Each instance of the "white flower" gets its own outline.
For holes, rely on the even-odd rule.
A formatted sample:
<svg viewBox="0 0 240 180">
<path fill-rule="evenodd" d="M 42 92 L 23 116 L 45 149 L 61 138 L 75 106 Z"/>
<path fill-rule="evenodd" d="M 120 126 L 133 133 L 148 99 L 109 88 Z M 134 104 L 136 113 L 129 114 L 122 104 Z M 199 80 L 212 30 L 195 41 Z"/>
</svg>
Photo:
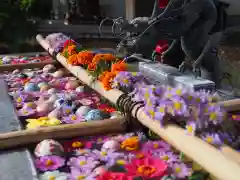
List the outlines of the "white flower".
<svg viewBox="0 0 240 180">
<path fill-rule="evenodd" d="M 40 174 L 39 179 L 40 180 L 67 180 L 68 178 L 68 174 L 63 172 L 55 171 L 48 171 L 42 174 Z"/>
</svg>

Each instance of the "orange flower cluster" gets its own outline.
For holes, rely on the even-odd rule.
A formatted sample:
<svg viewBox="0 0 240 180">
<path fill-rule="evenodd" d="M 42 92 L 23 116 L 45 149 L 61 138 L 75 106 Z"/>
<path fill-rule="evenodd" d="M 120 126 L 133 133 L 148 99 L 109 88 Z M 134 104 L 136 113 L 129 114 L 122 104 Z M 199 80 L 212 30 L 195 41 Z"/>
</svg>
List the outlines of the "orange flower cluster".
<svg viewBox="0 0 240 180">
<path fill-rule="evenodd" d="M 92 62 L 96 64 L 100 62 L 102 60 L 109 62 L 115 61 L 116 59 L 116 57 L 114 55 L 110 54 L 98 54 L 96 55 L 95 55 L 92 61 Z"/>
<path fill-rule="evenodd" d="M 96 75 L 92 75 L 98 78 L 102 83 L 105 90 L 109 90 L 112 89 L 112 84 L 113 80 L 119 71 L 126 71 L 127 67 L 127 66 L 124 61 L 118 61 L 116 57 L 112 54 L 108 53 L 105 53 L 101 54 L 101 53 L 94 55 L 94 53 L 90 51 L 85 51 L 77 52 L 77 48 L 75 42 L 71 40 L 68 40 L 64 45 L 64 50 L 62 54 L 67 56 L 67 63 L 69 64 L 79 66 L 77 65 L 83 66 L 89 71 Z M 104 62 L 103 67 L 97 68 L 101 66 L 100 62 Z M 100 72 L 103 71 L 105 72 Z"/>
<path fill-rule="evenodd" d="M 81 52 L 70 55 L 67 60 L 68 64 L 75 65 L 89 65 L 87 64 L 91 63 L 92 60 L 94 56 L 92 52 L 88 51 L 81 51 Z"/>
<path fill-rule="evenodd" d="M 103 86 L 105 90 L 109 90 L 112 89 L 112 84 L 113 80 L 116 76 L 119 73 L 117 72 L 125 71 L 127 70 L 127 66 L 125 62 L 123 61 L 119 61 L 121 62 L 117 62 L 113 64 L 112 63 L 111 70 L 112 71 L 106 71 L 101 74 L 98 79 L 100 80 L 103 85 Z"/>
<path fill-rule="evenodd" d="M 126 150 L 129 151 L 133 151 L 138 150 L 139 146 L 139 138 L 136 136 L 132 136 L 134 137 L 131 137 L 125 140 L 121 143 L 121 148 Z"/>
<path fill-rule="evenodd" d="M 99 79 L 103 85 L 104 89 L 107 90 L 111 90 L 112 88 L 112 84 L 113 80 L 117 74 L 117 72 L 106 71 L 102 73 L 99 77 Z"/>
<path fill-rule="evenodd" d="M 112 64 L 111 69 L 112 72 L 116 72 L 125 71 L 127 70 L 127 66 L 125 62 L 123 61 L 119 61 L 119 62 Z"/>
</svg>

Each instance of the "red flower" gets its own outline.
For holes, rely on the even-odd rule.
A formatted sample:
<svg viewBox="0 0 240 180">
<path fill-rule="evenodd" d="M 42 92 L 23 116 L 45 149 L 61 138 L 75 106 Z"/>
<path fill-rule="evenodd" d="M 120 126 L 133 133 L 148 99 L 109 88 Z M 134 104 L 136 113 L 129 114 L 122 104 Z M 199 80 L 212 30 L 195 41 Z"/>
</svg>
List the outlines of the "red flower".
<svg viewBox="0 0 240 180">
<path fill-rule="evenodd" d="M 97 180 L 132 180 L 134 179 L 130 176 L 125 175 L 127 174 L 121 173 L 109 172 L 105 172 L 105 173 L 97 177 Z"/>
<path fill-rule="evenodd" d="M 167 173 L 167 169 L 168 167 L 163 161 L 159 159 L 148 158 L 145 158 L 141 159 L 136 159 L 132 161 L 132 163 L 125 166 L 129 175 L 132 176 L 139 176 L 145 179 L 154 178 L 159 178 L 163 176 Z"/>
<path fill-rule="evenodd" d="M 63 143 L 64 151 L 66 152 L 70 152 L 77 149 L 84 148 L 84 144 L 85 145 L 83 141 L 78 139 L 74 139 L 76 140 L 67 141 Z"/>
<path fill-rule="evenodd" d="M 70 39 L 68 40 L 66 40 L 63 46 L 64 49 L 69 46 L 72 45 L 76 45 L 75 41 L 74 41 Z"/>
<path fill-rule="evenodd" d="M 103 111 L 109 113 L 115 112 L 117 110 L 115 108 L 108 106 L 110 105 L 104 104 L 100 104 L 98 107 L 98 109 Z"/>
<path fill-rule="evenodd" d="M 150 158 L 151 156 L 151 155 L 144 152 L 138 151 L 132 153 L 135 155 L 135 159 L 139 159 Z"/>
</svg>

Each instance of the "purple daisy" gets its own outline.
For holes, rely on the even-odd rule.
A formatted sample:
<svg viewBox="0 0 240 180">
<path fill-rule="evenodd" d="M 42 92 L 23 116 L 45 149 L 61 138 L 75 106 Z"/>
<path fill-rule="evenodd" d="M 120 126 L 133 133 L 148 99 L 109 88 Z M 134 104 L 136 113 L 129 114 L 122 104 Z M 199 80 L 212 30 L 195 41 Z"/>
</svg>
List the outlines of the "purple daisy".
<svg viewBox="0 0 240 180">
<path fill-rule="evenodd" d="M 27 95 L 26 95 L 21 94 L 17 95 L 14 99 L 16 103 L 20 103 L 21 104 L 25 102 L 27 102 L 25 101 L 29 98 L 28 97 Z"/>
<path fill-rule="evenodd" d="M 153 156 L 154 156 L 161 159 L 167 163 L 170 164 L 175 162 L 179 162 L 180 160 L 177 155 L 173 154 L 175 153 L 168 151 L 170 152 L 167 152 L 162 150 L 158 150 L 153 152 Z"/>
<path fill-rule="evenodd" d="M 208 121 L 212 122 L 213 124 L 217 124 L 221 123 L 224 119 L 226 115 L 226 112 L 221 106 L 213 104 L 212 106 L 209 106 L 208 112 L 205 113 L 208 115 Z"/>
<path fill-rule="evenodd" d="M 76 123 L 83 122 L 85 121 L 83 117 L 80 117 L 74 114 L 70 114 L 69 116 L 63 117 L 62 122 L 66 123 L 67 124 L 72 124 Z"/>
<path fill-rule="evenodd" d="M 109 162 L 111 159 L 111 161 L 114 160 L 119 159 L 124 157 L 124 153 L 115 152 L 111 151 L 100 151 L 96 149 L 92 151 L 93 155 L 94 158 L 95 156 L 95 158 L 105 162 Z"/>
<path fill-rule="evenodd" d="M 40 158 L 35 160 L 35 164 L 36 168 L 40 170 L 41 171 L 46 171 L 51 170 L 49 171 L 56 170 L 61 167 L 65 165 L 65 159 L 59 156 L 43 156 L 41 157 Z"/>
<path fill-rule="evenodd" d="M 148 141 L 142 145 L 142 151 L 147 153 L 151 153 L 150 154 L 154 151 L 159 150 L 165 151 L 169 151 L 171 150 L 171 146 L 165 142 L 160 140 L 158 141 Z"/>
<path fill-rule="evenodd" d="M 167 113 L 167 103 L 161 102 L 163 103 L 159 104 L 156 108 L 155 117 L 156 120 L 162 122 L 163 119 Z"/>
<path fill-rule="evenodd" d="M 120 71 L 114 79 L 113 82 L 113 88 L 117 88 L 122 87 L 128 88 L 132 86 L 134 83 L 134 78 L 132 76 L 131 72 L 127 72 L 123 71 L 121 73 Z"/>
<path fill-rule="evenodd" d="M 35 109 L 29 108 L 23 108 L 17 111 L 17 115 L 21 117 L 29 117 L 35 115 L 37 113 Z"/>
<path fill-rule="evenodd" d="M 182 179 L 187 177 L 191 175 L 192 170 L 185 165 L 187 164 L 181 163 L 174 163 L 170 166 L 173 174 L 175 176 L 178 178 Z"/>
<path fill-rule="evenodd" d="M 73 108 L 71 106 L 65 105 L 63 104 L 61 108 L 62 114 L 66 116 L 67 116 L 73 113 Z"/>
<path fill-rule="evenodd" d="M 218 146 L 221 146 L 223 143 L 220 137 L 217 133 L 207 133 L 203 135 L 202 134 L 202 139 L 210 144 Z"/>
<path fill-rule="evenodd" d="M 92 142 L 93 142 L 97 144 L 102 144 L 109 140 L 110 139 L 109 136 L 91 136 L 90 138 Z"/>
<path fill-rule="evenodd" d="M 179 97 L 174 97 L 176 98 L 172 98 L 173 114 L 171 115 L 176 116 L 181 116 L 188 117 L 189 115 L 188 107 L 184 100 L 183 99 Z"/>
<path fill-rule="evenodd" d="M 82 171 L 85 171 L 94 169 L 100 162 L 93 157 L 85 156 L 77 156 L 79 157 L 74 157 L 70 158 L 67 164 L 69 165 L 67 166 L 72 166 L 77 168 Z"/>
<path fill-rule="evenodd" d="M 98 175 L 96 174 L 91 172 L 91 170 L 81 171 L 77 168 L 75 167 L 70 167 L 70 172 L 71 172 L 69 180 L 81 180 L 79 179 L 84 180 L 94 180 L 97 178 L 94 178 Z"/>
<path fill-rule="evenodd" d="M 196 128 L 197 126 L 195 121 L 189 121 L 188 123 L 187 121 L 186 128 L 186 134 L 191 136 L 194 135 L 195 135 Z"/>
<path fill-rule="evenodd" d="M 115 140 L 119 142 L 121 142 L 133 136 L 136 136 L 135 133 L 128 133 L 124 134 L 120 134 L 112 137 L 111 139 Z M 145 138 L 143 137 L 145 137 L 141 132 L 137 132 L 137 135 L 139 139 L 139 141 L 145 140 Z"/>
</svg>

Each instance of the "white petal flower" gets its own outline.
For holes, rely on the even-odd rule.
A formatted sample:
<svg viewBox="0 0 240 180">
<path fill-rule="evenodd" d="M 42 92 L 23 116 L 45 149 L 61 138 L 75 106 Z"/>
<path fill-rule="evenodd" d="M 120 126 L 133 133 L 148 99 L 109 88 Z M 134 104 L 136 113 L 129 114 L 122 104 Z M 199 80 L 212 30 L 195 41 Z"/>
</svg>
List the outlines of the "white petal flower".
<svg viewBox="0 0 240 180">
<path fill-rule="evenodd" d="M 68 178 L 68 174 L 63 172 L 55 171 L 48 171 L 42 174 L 40 174 L 39 179 L 40 180 L 67 180 Z"/>
</svg>

